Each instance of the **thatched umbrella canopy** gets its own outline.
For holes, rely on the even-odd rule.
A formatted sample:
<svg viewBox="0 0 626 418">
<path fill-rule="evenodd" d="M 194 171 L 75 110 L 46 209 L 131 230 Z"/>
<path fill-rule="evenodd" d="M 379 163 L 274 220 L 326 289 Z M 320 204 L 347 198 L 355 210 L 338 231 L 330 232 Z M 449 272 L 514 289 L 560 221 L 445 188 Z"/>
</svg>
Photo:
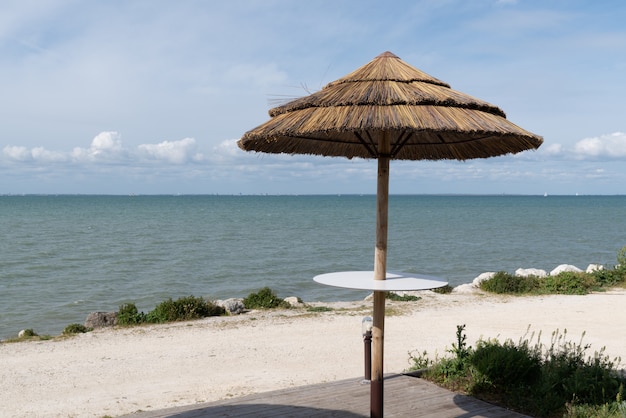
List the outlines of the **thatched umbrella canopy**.
<svg viewBox="0 0 626 418">
<path fill-rule="evenodd" d="M 243 150 L 278 153 L 370 158 L 378 158 L 383 152 L 378 147 L 383 133 L 390 136 L 390 158 L 402 160 L 435 160 L 446 159 L 461 160 L 490 157 L 539 147 L 543 139 L 508 121 L 504 112 L 496 106 L 451 89 L 449 85 L 407 64 L 390 52 L 385 52 L 367 64 L 344 77 L 330 83 L 318 92 L 269 110 L 270 120 L 245 134 L 238 143 Z"/>
<path fill-rule="evenodd" d="M 538 148 L 543 142 L 541 137 L 527 131 L 508 121 L 504 112 L 496 106 L 451 89 L 449 85 L 407 64 L 390 52 L 385 52 L 370 62 L 342 78 L 330 83 L 320 91 L 269 110 L 270 120 L 244 134 L 238 143 L 243 150 L 271 153 L 304 154 L 378 159 L 377 217 L 374 280 L 386 280 L 386 268 L 389 160 L 463 160 L 496 156 Z M 385 296 L 383 291 L 374 291 L 373 324 L 372 402 L 371 409 L 372 416 L 382 417 L 383 395 L 383 352 Z"/>
</svg>

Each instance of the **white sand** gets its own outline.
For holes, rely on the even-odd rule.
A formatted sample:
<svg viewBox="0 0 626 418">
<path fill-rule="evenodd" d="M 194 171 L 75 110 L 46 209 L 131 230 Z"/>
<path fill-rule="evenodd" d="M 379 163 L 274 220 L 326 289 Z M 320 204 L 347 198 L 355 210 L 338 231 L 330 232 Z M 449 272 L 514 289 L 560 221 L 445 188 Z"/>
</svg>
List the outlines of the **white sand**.
<svg viewBox="0 0 626 418">
<path fill-rule="evenodd" d="M 290 387 L 363 376 L 363 343 L 360 330 L 362 317 L 370 314 L 370 303 L 351 304 L 352 310 L 313 314 L 303 311 L 273 312 L 250 312 L 237 317 L 210 318 L 190 323 L 97 331 L 66 339 L 0 344 L 0 415 L 4 417 L 102 417 L 197 403 Z M 548 342 L 554 329 L 567 329 L 570 341 L 578 341 L 585 330 L 584 342 L 592 344 L 589 354 L 605 345 L 607 355 L 626 357 L 626 334 L 623 329 L 626 322 L 626 290 L 616 291 L 583 296 L 505 297 L 470 294 L 437 295 L 427 291 L 420 302 L 388 304 L 396 314 L 387 314 L 385 337 L 385 372 L 402 372 L 408 365 L 408 351 L 417 349 L 442 356 L 455 340 L 456 325 L 466 324 L 467 341 L 472 345 L 481 337 L 521 338 L 530 324 L 533 331 L 543 331 L 542 342 Z"/>
</svg>

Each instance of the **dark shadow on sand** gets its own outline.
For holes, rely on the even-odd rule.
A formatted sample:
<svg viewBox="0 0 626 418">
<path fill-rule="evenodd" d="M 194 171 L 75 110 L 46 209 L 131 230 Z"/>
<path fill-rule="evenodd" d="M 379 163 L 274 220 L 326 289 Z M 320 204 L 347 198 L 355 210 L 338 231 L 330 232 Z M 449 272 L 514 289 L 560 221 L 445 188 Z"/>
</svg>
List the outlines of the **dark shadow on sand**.
<svg viewBox="0 0 626 418">
<path fill-rule="evenodd" d="M 256 417 L 260 418 L 279 417 L 321 417 L 352 418 L 362 418 L 366 416 L 347 411 L 316 408 L 300 406 L 268 404 L 242 404 L 238 405 L 224 405 L 211 407 L 207 407 L 173 414 L 168 416 L 172 418 L 206 418 L 235 417 Z"/>
</svg>

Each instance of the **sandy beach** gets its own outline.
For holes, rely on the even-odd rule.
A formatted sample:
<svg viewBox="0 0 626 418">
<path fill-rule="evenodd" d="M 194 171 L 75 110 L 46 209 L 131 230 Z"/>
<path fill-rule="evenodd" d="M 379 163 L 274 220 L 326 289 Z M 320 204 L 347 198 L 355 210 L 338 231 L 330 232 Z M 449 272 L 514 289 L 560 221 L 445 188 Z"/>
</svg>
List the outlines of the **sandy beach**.
<svg viewBox="0 0 626 418">
<path fill-rule="evenodd" d="M 10 417 L 103 417 L 198 403 L 291 387 L 363 376 L 363 341 L 361 335 L 361 319 L 371 313 L 370 302 L 322 303 L 333 311 L 312 314 L 305 309 L 282 311 L 253 311 L 234 317 L 215 317 L 197 321 L 164 325 L 99 330 L 69 338 L 0 344 L 0 415 Z M 626 341 L 622 327 L 626 320 L 626 290 L 618 290 L 582 296 L 503 297 L 478 293 L 462 293 L 446 295 L 424 292 L 418 302 L 388 302 L 385 336 L 385 372 L 401 372 L 408 367 L 409 351 L 426 349 L 431 357 L 444 355 L 454 341 L 456 326 L 465 324 L 468 342 L 471 346 L 481 337 L 519 340 L 530 326 L 532 331 L 543 333 L 542 341 L 548 344 L 552 331 L 567 329 L 569 340 L 578 341 L 585 331 L 584 342 L 591 344 L 590 354 L 604 346 L 611 357 L 626 357 Z"/>
</svg>

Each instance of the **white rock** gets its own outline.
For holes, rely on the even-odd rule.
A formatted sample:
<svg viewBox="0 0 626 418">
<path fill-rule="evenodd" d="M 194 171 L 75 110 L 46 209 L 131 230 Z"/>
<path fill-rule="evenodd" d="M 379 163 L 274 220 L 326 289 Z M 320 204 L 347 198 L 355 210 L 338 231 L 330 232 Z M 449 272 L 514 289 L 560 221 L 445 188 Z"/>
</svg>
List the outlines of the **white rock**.
<svg viewBox="0 0 626 418">
<path fill-rule="evenodd" d="M 472 283 L 468 283 L 466 284 L 462 284 L 453 288 L 451 293 L 460 294 L 467 294 L 474 293 L 477 291 L 477 287 Z"/>
<path fill-rule="evenodd" d="M 27 330 L 21 330 L 20 332 L 19 330 L 18 337 L 18 338 L 22 338 L 25 337 L 26 331 Z"/>
<path fill-rule="evenodd" d="M 479 288 L 481 283 L 486 280 L 490 279 L 497 273 L 495 272 L 484 272 L 478 276 L 472 281 L 472 285 L 477 288 Z"/>
<path fill-rule="evenodd" d="M 589 264 L 586 269 L 586 273 L 591 273 L 595 271 L 604 270 L 604 266 L 600 264 Z"/>
<path fill-rule="evenodd" d="M 562 272 L 574 272 L 578 273 L 583 271 L 575 266 L 566 264 L 562 264 L 553 269 L 550 273 L 550 275 L 553 276 L 557 275 Z"/>
<path fill-rule="evenodd" d="M 547 273 L 544 269 L 528 268 L 529 269 L 518 268 L 515 272 L 515 276 L 522 277 L 534 276 L 539 277 L 544 277 L 548 274 Z"/>
<path fill-rule="evenodd" d="M 230 298 L 225 300 L 219 300 L 215 301 L 216 305 L 224 308 L 228 314 L 233 315 L 237 315 L 242 313 L 246 310 L 242 299 L 234 298 Z"/>
<path fill-rule="evenodd" d="M 292 297 L 288 297 L 284 299 L 291 307 L 300 307 L 304 304 L 300 302 L 297 297 L 293 296 Z"/>
</svg>

